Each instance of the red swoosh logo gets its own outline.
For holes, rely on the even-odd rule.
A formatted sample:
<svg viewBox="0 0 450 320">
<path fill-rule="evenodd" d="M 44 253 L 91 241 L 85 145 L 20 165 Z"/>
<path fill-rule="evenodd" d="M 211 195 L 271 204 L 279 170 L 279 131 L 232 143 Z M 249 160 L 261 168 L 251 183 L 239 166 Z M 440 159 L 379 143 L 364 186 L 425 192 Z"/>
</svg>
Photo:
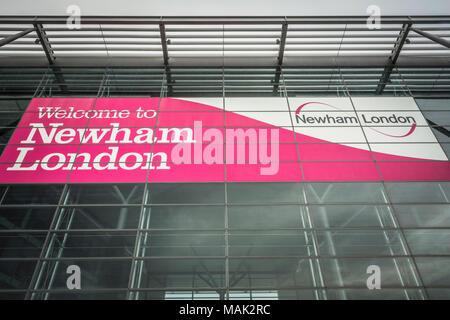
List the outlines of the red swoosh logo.
<svg viewBox="0 0 450 320">
<path fill-rule="evenodd" d="M 410 129 L 406 134 L 402 135 L 393 135 L 385 133 L 370 126 L 368 128 L 376 132 L 384 135 L 387 136 L 395 138 L 401 138 L 406 137 L 412 134 L 415 130 L 417 125 L 415 124 L 417 123 L 413 123 Z M 298 107 L 295 113 L 296 115 L 299 114 L 302 109 L 303 108 L 308 105 L 311 104 L 318 104 L 325 105 L 334 109 L 343 111 L 342 110 L 332 105 L 326 103 L 318 102 L 308 102 L 303 104 Z"/>
</svg>

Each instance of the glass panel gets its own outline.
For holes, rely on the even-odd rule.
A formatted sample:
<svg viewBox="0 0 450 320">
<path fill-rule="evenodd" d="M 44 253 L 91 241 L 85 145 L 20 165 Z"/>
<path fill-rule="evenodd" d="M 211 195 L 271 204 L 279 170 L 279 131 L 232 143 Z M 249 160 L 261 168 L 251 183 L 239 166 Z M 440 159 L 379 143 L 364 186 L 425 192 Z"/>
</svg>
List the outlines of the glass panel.
<svg viewBox="0 0 450 320">
<path fill-rule="evenodd" d="M 414 254 L 420 255 L 427 254 L 435 254 L 450 255 L 450 230 L 405 230 L 405 236 L 413 255 Z"/>
<path fill-rule="evenodd" d="M 29 229 L 27 230 L 49 229 L 56 207 L 28 207 L 24 208 L 22 207 L 18 208 L 10 207 L 0 207 L 0 229 L 18 230 L 22 230 Z"/>
<path fill-rule="evenodd" d="M 199 229 L 210 228 L 224 228 L 224 222 L 225 206 L 201 206 L 193 205 L 191 206 L 154 206 L 145 208 L 145 213 L 144 217 L 143 228 L 163 228 L 186 229 L 190 229 L 195 228 Z"/>
<path fill-rule="evenodd" d="M 70 185 L 66 197 L 65 195 L 66 203 L 64 204 L 104 204 L 102 203 L 111 204 L 131 204 L 142 203 L 142 199 L 144 186 L 143 184 L 78 184 L 74 185 Z"/>
<path fill-rule="evenodd" d="M 165 203 L 169 204 L 172 203 L 224 203 L 224 184 L 220 183 L 152 183 L 148 185 L 149 198 L 148 196 L 148 203 L 162 204 Z"/>
<path fill-rule="evenodd" d="M 261 206 L 236 206 L 228 206 L 228 211 L 229 227 L 232 228 L 308 228 L 309 224 L 307 214 L 304 206 L 297 205 Z"/>
<path fill-rule="evenodd" d="M 384 196 L 382 185 L 378 183 L 313 183 L 307 184 L 307 198 L 309 203 L 383 203 L 387 202 L 385 195 Z"/>
<path fill-rule="evenodd" d="M 341 230 L 337 231 L 321 231 L 317 232 L 317 236 L 321 255 L 364 255 L 368 256 L 377 255 L 402 255 L 406 254 L 399 232 L 391 230 Z"/>
<path fill-rule="evenodd" d="M 407 258 L 342 258 L 338 259 L 332 258 L 323 258 L 321 261 L 323 275 L 327 286 L 351 286 L 367 288 L 366 280 L 370 276 L 367 272 L 367 268 L 372 265 L 379 266 L 381 273 L 381 287 L 396 286 L 396 287 L 409 286 L 418 286 L 417 278 L 414 271 L 411 259 Z"/>
<path fill-rule="evenodd" d="M 232 256 L 311 256 L 314 252 L 314 248 L 313 239 L 311 233 L 294 230 L 267 230 L 265 231 L 231 231 L 229 237 L 229 255 Z"/>
<path fill-rule="evenodd" d="M 310 259 L 301 258 L 297 259 L 286 258 L 282 259 L 235 258 L 229 260 L 230 280 L 230 288 L 263 288 L 293 287 L 298 286 L 309 287 L 314 286 L 315 269 L 313 263 Z"/>
<path fill-rule="evenodd" d="M 415 260 L 420 273 L 422 279 L 425 286 L 438 286 L 436 287 L 445 286 L 450 286 L 450 257 L 426 257 L 428 258 L 420 257 L 416 257 Z"/>
<path fill-rule="evenodd" d="M 139 260 L 135 262 L 135 272 L 134 276 L 135 280 L 133 287 L 136 288 L 220 288 L 224 286 L 225 282 L 225 259 L 198 259 L 187 258 L 183 259 L 153 259 Z"/>
<path fill-rule="evenodd" d="M 396 205 L 394 207 L 401 226 L 406 227 L 450 227 L 450 205 Z"/>
<path fill-rule="evenodd" d="M 449 202 L 448 197 L 450 189 L 450 183 L 442 182 L 401 182 L 397 183 L 386 183 L 387 190 L 393 203 L 418 203 L 422 202 L 426 203 L 441 202 Z"/>
<path fill-rule="evenodd" d="M 0 264 L 0 275 L 1 273 L 0 282 L 0 289 L 27 289 L 31 280 L 36 263 L 36 261 L 2 261 Z"/>
<path fill-rule="evenodd" d="M 224 232 L 212 231 L 195 231 L 191 232 L 187 231 L 170 231 L 158 232 L 146 232 L 140 233 L 138 256 L 194 256 L 225 256 L 225 239 Z"/>
<path fill-rule="evenodd" d="M 62 185 L 49 185 L 41 184 L 39 185 L 11 185 L 6 188 L 6 193 L 1 203 L 2 205 L 19 204 L 58 204 L 63 187 Z"/>
<path fill-rule="evenodd" d="M 126 229 L 134 229 L 138 227 L 139 217 L 141 206 L 125 207 L 115 206 L 117 207 L 100 206 L 87 207 L 82 207 L 65 207 L 61 208 L 56 221 L 55 229 Z"/>
<path fill-rule="evenodd" d="M 41 233 L 0 233 L 0 257 L 5 258 L 18 258 L 25 257 L 23 258 L 39 257 L 47 234 Z"/>
<path fill-rule="evenodd" d="M 66 232 L 62 233 L 52 233 L 47 257 L 54 257 L 58 258 L 65 257 L 125 257 L 133 255 L 136 233 L 132 232 L 100 232 L 93 233 L 79 232 Z"/>
<path fill-rule="evenodd" d="M 269 203 L 273 202 L 278 203 L 304 203 L 303 194 L 303 185 L 299 183 L 282 183 L 275 182 L 271 183 L 227 183 L 227 199 L 228 203 Z"/>
<path fill-rule="evenodd" d="M 43 261 L 40 267 L 39 272 L 38 282 L 35 286 L 36 289 L 67 289 L 66 281 L 68 276 L 66 272 L 67 268 L 71 265 L 75 265 L 79 267 L 81 272 L 81 285 L 83 289 L 106 288 L 127 288 L 131 263 L 131 260 L 59 260 Z"/>
<path fill-rule="evenodd" d="M 377 206 L 371 205 L 330 205 L 328 206 L 309 206 L 308 208 L 314 222 L 314 226 L 320 228 L 351 227 L 395 227 L 395 224 L 390 207 L 382 205 Z"/>
</svg>

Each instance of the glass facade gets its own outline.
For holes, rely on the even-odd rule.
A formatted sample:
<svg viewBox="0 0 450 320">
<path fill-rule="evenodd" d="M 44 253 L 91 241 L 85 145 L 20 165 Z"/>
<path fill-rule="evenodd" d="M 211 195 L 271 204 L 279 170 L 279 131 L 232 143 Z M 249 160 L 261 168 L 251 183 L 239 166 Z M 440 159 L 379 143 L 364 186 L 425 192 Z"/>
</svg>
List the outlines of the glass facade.
<svg viewBox="0 0 450 320">
<path fill-rule="evenodd" d="M 0 185 L 0 299 L 167 299 L 225 299 L 315 299 L 319 300 L 350 299 L 450 299 L 450 181 L 368 182 L 304 182 L 300 177 L 298 182 L 223 182 L 187 183 L 23 184 Z M 39 97 L 137 97 L 220 98 L 225 108 L 229 97 L 279 97 L 288 99 L 298 97 L 413 97 L 443 150 L 450 158 L 450 67 L 394 67 L 382 93 L 376 93 L 384 67 L 351 67 L 347 66 L 295 67 L 296 43 L 287 43 L 286 56 L 291 66 L 232 66 L 236 61 L 232 47 L 237 38 L 222 25 L 211 25 L 217 41 L 212 38 L 206 57 L 211 62 L 198 66 L 183 66 L 183 57 L 173 50 L 171 67 L 101 66 L 98 59 L 98 66 L 0 67 L 0 154 L 4 150 L 32 98 Z M 184 32 L 193 32 L 190 25 L 180 25 L 166 34 L 175 49 L 178 40 L 186 51 L 202 57 Z M 57 27 L 47 31 L 55 52 L 63 59 L 69 54 L 82 55 L 76 49 L 58 45 L 58 32 L 68 32 Z M 256 61 L 261 52 L 269 51 L 277 55 L 279 34 L 267 34 L 261 26 L 259 39 L 265 45 L 271 41 L 271 48 L 252 50 Z M 81 272 L 81 290 L 68 290 L 66 284 L 69 275 L 66 271 L 70 265 L 79 265 Z M 367 267 L 377 265 L 381 271 L 381 290 L 369 290 Z M 340 39 L 357 38 L 351 31 L 344 36 L 339 33 L 330 37 L 344 54 L 349 51 Z M 300 151 L 299 168 L 330 159 L 302 159 Z M 105 43 L 101 50 L 106 50 L 106 64 L 115 52 L 114 46 Z M 160 47 L 158 27 L 152 27 L 150 39 L 156 39 L 152 46 Z M 423 142 L 410 142 L 411 148 L 427 148 Z M 144 53 L 141 58 L 158 59 L 162 57 Z M 387 29 L 396 40 L 398 29 Z M 293 38 L 299 31 L 289 26 Z M 109 32 L 110 40 L 122 36 Z M 392 47 L 389 41 L 385 56 L 390 54 Z M 341 142 L 357 145 L 357 140 Z M 288 110 L 271 110 L 262 112 L 280 112 Z M 331 159 L 337 163 L 350 160 Z M 295 141 L 300 150 L 305 146 Z"/>
</svg>

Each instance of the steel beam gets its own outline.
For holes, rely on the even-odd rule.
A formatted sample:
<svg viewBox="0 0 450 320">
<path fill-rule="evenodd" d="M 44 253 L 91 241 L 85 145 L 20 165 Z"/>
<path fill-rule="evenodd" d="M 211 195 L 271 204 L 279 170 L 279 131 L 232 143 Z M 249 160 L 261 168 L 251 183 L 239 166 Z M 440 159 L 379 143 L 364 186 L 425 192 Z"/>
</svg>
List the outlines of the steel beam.
<svg viewBox="0 0 450 320">
<path fill-rule="evenodd" d="M 397 38 L 393 49 L 387 61 L 382 75 L 376 90 L 376 94 L 381 94 L 390 78 L 390 76 L 400 54 L 402 48 L 405 42 L 411 27 L 411 23 L 404 23 L 401 30 Z"/>
<path fill-rule="evenodd" d="M 279 44 L 279 48 L 277 60 L 277 64 L 275 76 L 274 81 L 274 92 L 278 91 L 281 72 L 281 68 L 283 63 L 286 41 L 288 25 L 287 21 L 284 21 L 282 25 L 281 35 L 280 37 Z"/>
<path fill-rule="evenodd" d="M 163 55 L 163 60 L 168 88 L 169 91 L 173 90 L 172 89 L 172 82 L 169 65 L 169 60 L 167 44 L 168 40 L 167 40 L 165 27 L 164 23 L 161 22 L 159 25 L 160 33 L 160 37 Z"/>
<path fill-rule="evenodd" d="M 178 24 L 189 25 L 234 25 L 253 25 L 257 24 L 276 25 L 283 23 L 286 18 L 278 16 L 251 17 L 247 16 L 237 17 L 224 16 L 178 17 L 142 16 L 83 16 L 83 25 L 96 25 L 100 24 L 105 25 L 110 24 L 114 25 L 121 24 L 152 25 L 159 25 L 163 19 L 165 25 L 174 25 Z M 290 24 L 355 24 L 366 24 L 367 16 L 292 16 L 288 18 Z M 434 16 L 383 16 L 381 23 L 386 25 L 393 24 L 412 23 L 421 24 L 450 23 L 450 15 L 436 15 Z M 29 23 L 52 24 L 57 24 L 62 25 L 66 24 L 67 16 L 12 16 L 4 15 L 0 17 L 0 24 L 25 24 Z"/>
<path fill-rule="evenodd" d="M 53 72 L 59 84 L 61 91 L 67 91 L 67 87 L 60 68 L 55 65 L 55 57 L 49 41 L 44 29 L 43 28 L 42 24 L 38 23 L 34 24 L 37 36 L 47 58 L 49 65 Z"/>
<path fill-rule="evenodd" d="M 448 130 L 444 127 L 437 124 L 431 120 L 430 120 L 426 118 L 426 120 L 430 126 L 431 126 L 436 130 L 445 135 L 448 137 L 450 137 L 450 131 Z"/>
<path fill-rule="evenodd" d="M 17 39 L 22 37 L 30 33 L 36 29 L 34 28 L 28 28 L 30 29 L 26 29 L 16 34 L 12 35 L 9 36 L 0 40 L 0 47 L 1 47 L 12 42 Z"/>
<path fill-rule="evenodd" d="M 420 29 L 415 28 L 411 28 L 411 30 L 431 40 L 444 46 L 448 48 L 450 48 L 450 41 L 444 39 L 438 36 L 431 34 Z"/>
<path fill-rule="evenodd" d="M 54 53 L 52 49 L 47 36 L 43 28 L 42 24 L 38 23 L 34 24 L 39 41 L 42 47 L 47 58 L 49 65 L 53 65 L 55 61 Z"/>
</svg>

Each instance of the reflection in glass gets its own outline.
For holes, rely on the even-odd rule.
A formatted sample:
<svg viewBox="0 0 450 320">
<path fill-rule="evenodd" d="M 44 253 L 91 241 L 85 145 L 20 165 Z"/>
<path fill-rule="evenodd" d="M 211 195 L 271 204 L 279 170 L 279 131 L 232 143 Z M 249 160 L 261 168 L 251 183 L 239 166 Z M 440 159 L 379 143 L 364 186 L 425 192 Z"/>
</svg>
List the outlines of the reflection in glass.
<svg viewBox="0 0 450 320">
<path fill-rule="evenodd" d="M 150 183 L 148 186 L 148 203 L 153 204 L 162 204 L 195 203 L 224 203 L 224 184 L 220 183 Z"/>
<path fill-rule="evenodd" d="M 9 230 L 38 230 L 49 229 L 56 207 L 33 207 L 29 206 L 25 207 L 0 207 L 0 229 Z"/>
<path fill-rule="evenodd" d="M 366 281 L 368 277 L 367 270 L 368 266 L 375 265 L 379 266 L 381 270 L 381 283 L 383 287 L 400 287 L 407 286 L 412 287 L 420 285 L 411 260 L 410 258 L 364 258 L 325 258 L 321 259 L 321 265 L 323 269 L 323 275 L 327 286 L 335 286 L 340 287 L 347 286 L 351 286 L 363 288 L 367 288 Z"/>
<path fill-rule="evenodd" d="M 231 231 L 229 237 L 229 255 L 232 256 L 310 256 L 315 254 L 314 242 L 311 232 L 292 230 L 266 230 L 262 231 Z"/>
<path fill-rule="evenodd" d="M 404 255 L 407 253 L 399 232 L 394 230 L 337 230 L 335 231 L 318 231 L 317 234 L 319 249 L 321 255 L 332 256 L 340 255 L 349 256 L 369 256 L 392 255 Z"/>
<path fill-rule="evenodd" d="M 302 258 L 295 259 L 291 258 L 263 259 L 255 258 L 232 258 L 229 263 L 230 275 L 230 288 L 276 288 L 299 287 L 308 287 L 320 285 L 319 278 L 319 271 L 316 263 L 314 260 Z"/>
<path fill-rule="evenodd" d="M 392 182 L 390 183 L 386 183 L 386 188 L 393 203 L 433 203 L 438 202 L 445 203 L 449 203 L 450 189 L 450 183 L 446 182 Z"/>
<path fill-rule="evenodd" d="M 140 259 L 136 261 L 133 269 L 132 288 L 206 288 L 218 290 L 224 296 L 224 290 L 220 290 L 225 285 L 225 259 L 197 259 L 193 258 L 175 259 L 159 258 L 157 259 L 148 259 L 142 260 Z"/>
<path fill-rule="evenodd" d="M 47 258 L 76 257 L 131 257 L 133 253 L 136 236 L 136 232 L 63 232 L 65 233 L 60 232 L 56 233 L 52 233 L 50 236 L 49 246 L 46 252 Z"/>
<path fill-rule="evenodd" d="M 0 232 L 0 258 L 37 258 L 40 256 L 44 242 L 46 237 L 46 233 L 24 233 L 4 233 Z"/>
<path fill-rule="evenodd" d="M 10 185 L 5 187 L 5 193 L 1 200 L 1 205 L 26 204 L 47 204 L 54 205 L 58 204 L 62 190 L 63 190 L 63 185 L 48 185 L 44 184 L 34 185 L 24 185 L 18 184 L 16 185 Z"/>
</svg>

